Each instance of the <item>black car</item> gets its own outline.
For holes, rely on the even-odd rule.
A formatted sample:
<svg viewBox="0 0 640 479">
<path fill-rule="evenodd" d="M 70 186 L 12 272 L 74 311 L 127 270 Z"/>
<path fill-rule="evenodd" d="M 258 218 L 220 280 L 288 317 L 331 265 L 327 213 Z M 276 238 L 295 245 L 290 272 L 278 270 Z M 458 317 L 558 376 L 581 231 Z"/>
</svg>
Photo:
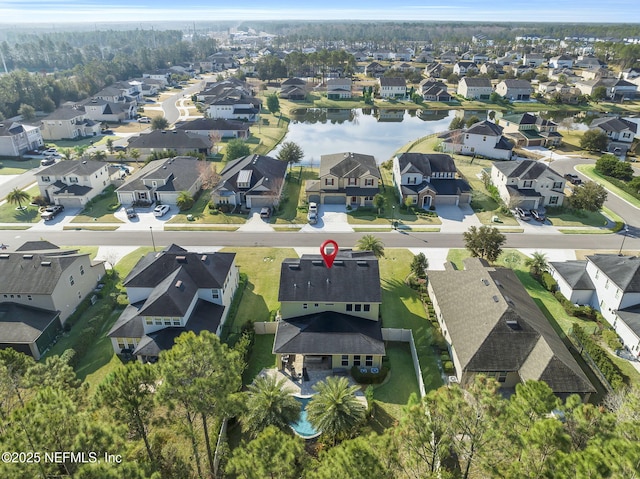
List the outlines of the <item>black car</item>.
<svg viewBox="0 0 640 479">
<path fill-rule="evenodd" d="M 575 185 L 579 185 L 583 182 L 582 181 L 577 175 L 573 174 L 566 174 L 565 173 L 564 178 L 572 184 Z"/>
<path fill-rule="evenodd" d="M 126 211 L 127 216 L 129 219 L 136 218 L 137 216 L 137 214 L 134 208 L 127 208 Z"/>
<path fill-rule="evenodd" d="M 536 220 L 542 222 L 544 222 L 546 218 L 545 219 L 545 215 L 537 210 L 533 209 L 531 209 L 530 212 L 531 216 Z"/>
<path fill-rule="evenodd" d="M 126 151 L 126 146 L 120 145 L 115 145 L 113 148 L 114 151 Z"/>
</svg>

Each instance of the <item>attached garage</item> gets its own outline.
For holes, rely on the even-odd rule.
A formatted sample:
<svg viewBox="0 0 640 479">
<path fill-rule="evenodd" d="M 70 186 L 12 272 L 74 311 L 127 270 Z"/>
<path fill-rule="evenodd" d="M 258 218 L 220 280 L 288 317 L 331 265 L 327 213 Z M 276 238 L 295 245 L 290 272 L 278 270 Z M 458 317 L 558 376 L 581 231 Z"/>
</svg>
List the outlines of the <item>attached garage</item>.
<svg viewBox="0 0 640 479">
<path fill-rule="evenodd" d="M 434 203 L 437 207 L 437 205 L 452 205 L 456 206 L 458 205 L 459 197 L 457 196 L 440 195 L 436 195 Z"/>
<path fill-rule="evenodd" d="M 518 207 L 522 208 L 526 210 L 533 209 L 537 209 L 538 205 L 538 200 L 536 199 L 526 199 L 519 202 Z"/>
<path fill-rule="evenodd" d="M 245 197 L 247 208 L 270 207 L 274 206 L 274 198 L 271 196 L 247 196 Z"/>
<path fill-rule="evenodd" d="M 341 205 L 346 204 L 346 196 L 342 195 L 343 196 L 337 195 L 325 195 L 323 198 L 323 203 L 326 204 L 337 204 Z"/>
<path fill-rule="evenodd" d="M 57 196 L 57 203 L 67 208 L 83 208 L 84 206 L 82 200 L 82 198 L 78 197 L 65 197 Z"/>
</svg>

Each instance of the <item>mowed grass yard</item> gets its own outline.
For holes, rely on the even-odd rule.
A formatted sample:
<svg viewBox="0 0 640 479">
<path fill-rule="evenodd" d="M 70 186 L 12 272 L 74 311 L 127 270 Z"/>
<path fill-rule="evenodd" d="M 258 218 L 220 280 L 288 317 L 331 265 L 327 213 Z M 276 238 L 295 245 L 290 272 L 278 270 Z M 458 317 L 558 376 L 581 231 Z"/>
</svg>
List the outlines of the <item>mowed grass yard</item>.
<svg viewBox="0 0 640 479">
<path fill-rule="evenodd" d="M 19 205 L 7 202 L 0 206 L 0 223 L 37 223 L 40 219 L 39 210 L 37 206 L 33 206 L 29 205 L 30 199 L 25 202 L 22 202 L 22 206 L 26 208 L 20 210 L 16 209 Z M 38 186 L 36 185 L 26 190 L 29 195 L 32 198 L 40 194 Z"/>
<path fill-rule="evenodd" d="M 29 170 L 40 166 L 40 159 L 23 159 L 19 160 L 13 159 L 0 159 L 0 175 L 19 175 Z"/>
<path fill-rule="evenodd" d="M 91 201 L 70 223 L 86 223 L 90 222 L 113 223 L 120 223 L 124 222 L 115 217 L 113 213 L 121 207 L 115 192 L 115 186 L 111 185 L 105 189 L 102 193 Z"/>
<path fill-rule="evenodd" d="M 213 213 L 209 210 L 208 205 L 210 201 L 210 190 L 204 190 L 191 208 L 180 212 L 170 219 L 166 224 L 183 224 L 187 223 L 192 224 L 244 224 L 247 218 L 246 215 L 234 214 L 226 214 L 219 212 Z M 194 220 L 190 221 L 186 217 L 191 214 Z"/>
</svg>

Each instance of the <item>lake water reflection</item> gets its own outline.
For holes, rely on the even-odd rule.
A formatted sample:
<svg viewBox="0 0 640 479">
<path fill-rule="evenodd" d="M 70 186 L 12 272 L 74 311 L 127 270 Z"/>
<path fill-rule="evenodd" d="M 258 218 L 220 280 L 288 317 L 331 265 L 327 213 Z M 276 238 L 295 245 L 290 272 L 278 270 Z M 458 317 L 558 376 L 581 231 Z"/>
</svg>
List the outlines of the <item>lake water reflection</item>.
<svg viewBox="0 0 640 479">
<path fill-rule="evenodd" d="M 402 146 L 416 139 L 434 133 L 445 131 L 455 115 L 455 110 L 424 111 L 384 110 L 372 109 L 301 109 L 292 114 L 288 133 L 283 141 L 292 141 L 300 145 L 305 154 L 305 163 L 318 166 L 322 155 L 349 151 L 373 155 L 378 163 L 388 160 Z M 269 154 L 274 157 L 278 152 L 277 148 Z"/>
</svg>

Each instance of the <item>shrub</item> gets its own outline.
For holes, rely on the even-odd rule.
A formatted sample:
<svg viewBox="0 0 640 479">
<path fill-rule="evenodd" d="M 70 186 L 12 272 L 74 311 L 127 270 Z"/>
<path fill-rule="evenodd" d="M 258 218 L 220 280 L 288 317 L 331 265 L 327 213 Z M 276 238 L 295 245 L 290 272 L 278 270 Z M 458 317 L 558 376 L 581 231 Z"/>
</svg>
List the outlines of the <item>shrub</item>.
<svg viewBox="0 0 640 479">
<path fill-rule="evenodd" d="M 605 343 L 611 349 L 615 351 L 622 348 L 622 344 L 617 334 L 614 330 L 604 330 L 602 333 L 602 338 Z"/>
<path fill-rule="evenodd" d="M 558 289 L 558 285 L 554 278 L 547 272 L 543 272 L 540 280 L 542 284 L 548 291 L 553 292 L 557 290 Z"/>
<path fill-rule="evenodd" d="M 452 361 L 447 361 L 443 363 L 443 368 L 446 374 L 447 373 L 451 373 L 455 372 L 455 369 Z"/>
<path fill-rule="evenodd" d="M 577 323 L 573 323 L 573 335 L 577 338 L 603 375 L 615 390 L 623 388 L 629 379 L 621 371 L 608 355 L 605 350 L 598 345 L 593 339 L 591 335 L 587 334 Z"/>
</svg>

